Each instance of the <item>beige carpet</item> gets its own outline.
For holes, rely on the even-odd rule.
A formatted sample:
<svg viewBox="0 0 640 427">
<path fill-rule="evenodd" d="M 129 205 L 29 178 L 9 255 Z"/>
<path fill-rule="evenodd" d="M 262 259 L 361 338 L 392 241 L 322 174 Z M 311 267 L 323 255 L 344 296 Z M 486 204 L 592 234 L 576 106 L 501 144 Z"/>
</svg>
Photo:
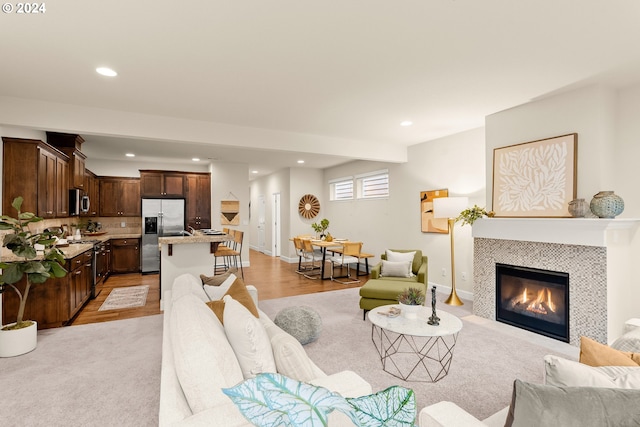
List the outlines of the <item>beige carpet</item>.
<svg viewBox="0 0 640 427">
<path fill-rule="evenodd" d="M 146 304 L 146 300 L 149 289 L 149 285 L 143 285 L 141 286 L 137 286 L 118 288 L 112 290 L 106 299 L 98 310 L 99 311 L 140 307 L 144 306 Z"/>
<path fill-rule="evenodd" d="M 405 382 L 383 371 L 380 359 L 371 341 L 371 322 L 362 320 L 362 310 L 358 310 L 359 288 L 327 292 L 301 296 L 261 301 L 259 307 L 272 318 L 283 308 L 298 305 L 311 306 L 322 316 L 323 328 L 318 340 L 305 346 L 308 356 L 328 374 L 347 369 L 355 371 L 373 386 L 375 392 L 397 384 L 414 390 L 419 408 L 444 400 L 453 401 L 476 417 L 483 419 L 503 408 L 510 402 L 513 382 L 516 378 L 541 384 L 543 377 L 543 355 L 558 353 L 516 337 L 483 326 L 481 319 L 471 315 L 471 302 L 462 307 L 452 307 L 438 301 L 437 309 L 454 314 L 463 319 L 463 328 L 459 334 L 448 376 L 435 383 Z M 447 298 L 438 294 L 439 301 Z"/>
<path fill-rule="evenodd" d="M 162 314 L 147 317 L 52 329 L 39 331 L 37 349 L 27 354 L 12 358 L 0 359 L 0 425 L 4 427 L 111 426 L 158 426 L 162 329 Z"/>
</svg>

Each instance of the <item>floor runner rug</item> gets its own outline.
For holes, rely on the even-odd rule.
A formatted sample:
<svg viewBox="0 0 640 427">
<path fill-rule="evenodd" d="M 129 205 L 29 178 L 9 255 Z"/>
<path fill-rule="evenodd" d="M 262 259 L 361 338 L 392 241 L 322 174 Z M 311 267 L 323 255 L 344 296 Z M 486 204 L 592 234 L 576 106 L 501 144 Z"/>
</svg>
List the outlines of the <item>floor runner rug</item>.
<svg viewBox="0 0 640 427">
<path fill-rule="evenodd" d="M 113 289 L 99 309 L 98 311 L 102 311 L 118 309 L 141 307 L 145 305 L 149 287 L 147 284 L 142 286 L 138 286 L 119 288 Z"/>
</svg>

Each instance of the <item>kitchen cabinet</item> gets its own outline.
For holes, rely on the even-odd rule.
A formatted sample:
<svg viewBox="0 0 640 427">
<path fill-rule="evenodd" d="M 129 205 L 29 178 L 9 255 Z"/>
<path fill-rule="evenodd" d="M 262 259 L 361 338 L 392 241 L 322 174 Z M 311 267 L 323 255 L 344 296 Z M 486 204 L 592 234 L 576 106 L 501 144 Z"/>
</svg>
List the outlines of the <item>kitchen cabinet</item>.
<svg viewBox="0 0 640 427">
<path fill-rule="evenodd" d="M 195 229 L 211 228 L 211 179 L 209 173 L 190 173 L 186 175 L 186 190 L 185 194 L 187 226 L 191 226 Z"/>
<path fill-rule="evenodd" d="M 136 217 L 141 215 L 140 184 L 140 179 L 136 178 L 99 177 L 100 207 L 100 216 L 108 216 L 115 217 L 119 216 L 126 217 Z"/>
<path fill-rule="evenodd" d="M 100 211 L 99 208 L 100 204 L 99 201 L 100 197 L 99 188 L 99 182 L 97 177 L 94 173 L 87 169 L 85 169 L 84 184 L 85 193 L 89 198 L 90 204 L 88 212 L 80 214 L 82 216 L 93 217 L 97 217 Z"/>
<path fill-rule="evenodd" d="M 14 212 L 11 204 L 14 198 L 19 196 L 23 197 L 22 211 L 35 213 L 44 218 L 64 217 L 68 216 L 68 165 L 69 159 L 65 154 L 53 147 L 39 140 L 12 138 L 3 137 L 3 212 L 10 213 Z"/>
<path fill-rule="evenodd" d="M 141 197 L 153 197 L 157 198 L 166 197 L 184 197 L 185 191 L 185 174 L 181 172 L 169 171 L 162 171 L 140 170 L 140 175 Z"/>
<path fill-rule="evenodd" d="M 92 272 L 92 250 L 88 250 L 77 256 L 67 260 L 64 266 L 68 273 L 64 278 L 52 278 L 41 284 L 32 284 L 24 313 L 24 318 L 38 322 L 38 329 L 43 329 L 62 326 L 67 324 L 89 299 L 93 281 Z M 16 293 L 12 291 L 2 293 L 2 316 L 3 324 L 11 323 L 15 321 L 19 305 L 19 299 Z M 24 278 L 16 285 L 21 292 L 25 290 L 26 282 Z"/>
<path fill-rule="evenodd" d="M 121 273 L 133 273 L 140 272 L 140 239 L 133 238 L 135 239 L 111 239 L 111 269 L 114 274 Z"/>
<path fill-rule="evenodd" d="M 85 169 L 86 157 L 81 151 L 81 146 L 84 140 L 80 135 L 74 134 L 69 134 L 53 132 L 47 132 L 47 143 L 57 148 L 69 157 L 70 169 L 70 174 L 68 182 L 69 188 L 76 188 L 86 190 L 85 185 Z"/>
</svg>

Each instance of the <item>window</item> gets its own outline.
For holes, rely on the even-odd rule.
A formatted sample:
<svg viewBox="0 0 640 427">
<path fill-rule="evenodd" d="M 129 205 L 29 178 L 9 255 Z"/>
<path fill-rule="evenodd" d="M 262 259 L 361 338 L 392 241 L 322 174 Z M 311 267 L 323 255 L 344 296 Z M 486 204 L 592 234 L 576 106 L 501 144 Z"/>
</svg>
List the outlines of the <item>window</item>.
<svg viewBox="0 0 640 427">
<path fill-rule="evenodd" d="M 330 200 L 349 200 L 353 199 L 353 177 L 343 177 L 345 178 L 340 178 L 329 181 L 330 187 Z"/>
<path fill-rule="evenodd" d="M 384 198 L 389 196 L 389 177 L 388 170 L 382 170 L 356 176 L 357 190 L 357 197 L 362 199 L 377 198 Z"/>
</svg>

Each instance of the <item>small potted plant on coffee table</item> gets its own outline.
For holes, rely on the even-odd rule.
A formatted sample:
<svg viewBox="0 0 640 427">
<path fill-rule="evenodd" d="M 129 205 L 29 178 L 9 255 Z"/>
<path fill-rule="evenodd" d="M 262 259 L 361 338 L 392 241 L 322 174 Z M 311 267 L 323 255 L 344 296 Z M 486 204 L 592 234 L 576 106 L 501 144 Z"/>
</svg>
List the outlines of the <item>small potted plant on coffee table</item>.
<svg viewBox="0 0 640 427">
<path fill-rule="evenodd" d="M 425 300 L 425 293 L 421 289 L 414 287 L 410 287 L 405 289 L 402 293 L 398 295 L 398 300 L 403 314 L 405 318 L 413 319 L 417 318 L 417 314 L 420 309 L 424 304 Z"/>
<path fill-rule="evenodd" d="M 4 236 L 2 246 L 7 248 L 13 253 L 9 255 L 3 254 L 3 260 L 0 264 L 2 271 L 0 275 L 0 294 L 11 287 L 16 292 L 19 298 L 19 305 L 15 323 L 5 325 L 0 331 L 0 357 L 10 357 L 26 353 L 34 349 L 37 343 L 37 322 L 23 319 L 27 300 L 32 284 L 42 284 L 52 277 L 63 277 L 68 273 L 62 266 L 65 262 L 63 253 L 55 247 L 56 237 L 52 232 L 33 233 L 28 225 L 44 220 L 30 212 L 21 212 L 23 197 L 18 197 L 13 200 L 12 205 L 18 213 L 16 218 L 5 215 L 0 216 L 0 230 L 9 231 Z M 21 293 L 19 283 L 24 276 L 26 283 Z"/>
</svg>

